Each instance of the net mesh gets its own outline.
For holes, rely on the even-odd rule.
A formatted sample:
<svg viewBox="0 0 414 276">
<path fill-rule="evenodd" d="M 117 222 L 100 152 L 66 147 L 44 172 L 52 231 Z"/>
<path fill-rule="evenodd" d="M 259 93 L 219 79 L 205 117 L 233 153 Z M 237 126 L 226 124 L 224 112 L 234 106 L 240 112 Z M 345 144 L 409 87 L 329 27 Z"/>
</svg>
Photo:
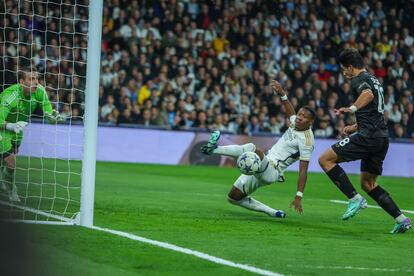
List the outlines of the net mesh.
<svg viewBox="0 0 414 276">
<path fill-rule="evenodd" d="M 28 67 L 37 68 L 39 82 L 46 90 L 53 108 L 59 111 L 65 121 L 60 124 L 49 124 L 41 108 L 34 109 L 28 125 L 25 129 L 23 139 L 18 151 L 15 174 L 15 181 L 21 202 L 10 204 L 7 190 L 0 191 L 0 201 L 4 203 L 1 211 L 10 217 L 19 219 L 54 220 L 58 217 L 72 218 L 79 210 L 80 202 L 81 166 L 83 135 L 84 92 L 86 81 L 87 36 L 88 20 L 88 0 L 50 0 L 46 1 L 12 0 L 0 0 L 0 92 L 17 82 L 19 68 Z"/>
</svg>

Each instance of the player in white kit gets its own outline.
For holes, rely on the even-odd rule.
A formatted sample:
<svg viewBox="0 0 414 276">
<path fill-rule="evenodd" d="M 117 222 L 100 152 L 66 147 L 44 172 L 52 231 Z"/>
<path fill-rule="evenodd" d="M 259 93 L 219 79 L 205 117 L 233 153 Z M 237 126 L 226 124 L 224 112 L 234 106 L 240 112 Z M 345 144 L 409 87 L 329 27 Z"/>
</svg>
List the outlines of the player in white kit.
<svg viewBox="0 0 414 276">
<path fill-rule="evenodd" d="M 306 106 L 302 107 L 296 115 L 294 109 L 287 97 L 286 93 L 278 81 L 272 81 L 272 88 L 281 98 L 283 104 L 286 111 L 286 115 L 290 118 L 290 125 L 283 135 L 269 151 L 266 155 L 252 143 L 241 145 L 218 146 L 217 143 L 220 137 L 220 131 L 214 131 L 211 135 L 208 143 L 201 148 L 202 152 L 206 154 L 217 154 L 231 156 L 236 158 L 245 152 L 255 152 L 261 160 L 261 167 L 259 171 L 253 175 L 241 175 L 235 182 L 228 195 L 228 199 L 230 203 L 252 210 L 266 213 L 270 216 L 283 218 L 287 215 L 284 211 L 274 209 L 256 200 L 249 195 L 259 188 L 277 182 L 284 182 L 284 178 L 283 173 L 289 166 L 300 159 L 299 172 L 299 177 L 297 183 L 297 192 L 294 199 L 290 205 L 294 207 L 297 212 L 301 214 L 303 212 L 302 205 L 302 198 L 306 183 L 307 177 L 308 166 L 314 146 L 314 136 L 311 128 L 315 117 L 314 110 Z"/>
</svg>

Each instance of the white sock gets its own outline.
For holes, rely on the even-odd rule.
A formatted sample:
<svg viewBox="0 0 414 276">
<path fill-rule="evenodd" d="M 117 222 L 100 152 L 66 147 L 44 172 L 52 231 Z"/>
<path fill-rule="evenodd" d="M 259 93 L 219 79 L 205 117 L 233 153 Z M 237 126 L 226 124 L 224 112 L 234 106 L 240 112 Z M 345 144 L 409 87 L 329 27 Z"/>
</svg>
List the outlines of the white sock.
<svg viewBox="0 0 414 276">
<path fill-rule="evenodd" d="M 350 199 L 348 200 L 351 201 L 356 201 L 362 199 L 362 197 L 359 193 Z"/>
<path fill-rule="evenodd" d="M 395 219 L 396 222 L 399 223 L 403 222 L 407 217 L 403 214 L 400 215 L 396 218 Z"/>
<path fill-rule="evenodd" d="M 230 199 L 229 200 L 230 203 L 241 206 L 247 209 L 268 214 L 270 216 L 275 216 L 276 210 L 250 197 L 246 197 L 242 199 L 238 201 L 237 201 Z"/>
<path fill-rule="evenodd" d="M 238 157 L 243 153 L 246 152 L 254 152 L 256 149 L 255 145 L 252 143 L 247 143 L 249 144 L 239 145 L 233 145 L 223 146 L 219 146 L 215 149 L 213 151 L 214 154 L 227 155 L 227 156 Z"/>
</svg>

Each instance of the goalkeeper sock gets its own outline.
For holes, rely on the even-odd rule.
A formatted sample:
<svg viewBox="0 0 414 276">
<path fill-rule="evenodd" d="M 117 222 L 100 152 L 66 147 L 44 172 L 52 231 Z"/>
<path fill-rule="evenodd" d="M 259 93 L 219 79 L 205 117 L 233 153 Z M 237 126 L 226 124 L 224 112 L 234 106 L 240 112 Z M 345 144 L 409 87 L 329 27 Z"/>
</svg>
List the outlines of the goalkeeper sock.
<svg viewBox="0 0 414 276">
<path fill-rule="evenodd" d="M 276 210 L 250 197 L 246 197 L 242 199 L 237 201 L 230 198 L 228 198 L 229 202 L 232 204 L 241 206 L 247 209 L 268 214 L 270 216 L 274 216 L 276 212 Z"/>
<path fill-rule="evenodd" d="M 336 165 L 336 166 L 326 173 L 332 181 L 336 184 L 343 194 L 344 194 L 350 199 L 354 198 L 358 193 L 357 192 L 353 186 L 344 170 L 338 165 Z"/>
<path fill-rule="evenodd" d="M 239 145 L 235 145 L 219 146 L 215 149 L 213 151 L 214 154 L 227 155 L 227 156 L 236 157 L 236 158 L 240 156 L 242 153 L 247 152 L 253 152 L 256 150 L 256 146 L 252 143 L 247 143 L 249 144 Z"/>
</svg>

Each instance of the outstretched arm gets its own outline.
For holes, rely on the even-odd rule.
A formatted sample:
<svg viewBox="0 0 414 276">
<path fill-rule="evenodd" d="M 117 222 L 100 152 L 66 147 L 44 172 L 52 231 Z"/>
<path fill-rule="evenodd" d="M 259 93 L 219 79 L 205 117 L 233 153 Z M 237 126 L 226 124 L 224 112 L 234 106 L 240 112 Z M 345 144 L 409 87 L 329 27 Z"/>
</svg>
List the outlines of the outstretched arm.
<svg viewBox="0 0 414 276">
<path fill-rule="evenodd" d="M 359 109 L 364 107 L 374 100 L 374 95 L 371 89 L 367 89 L 363 90 L 355 102 L 354 105 L 355 106 Z"/>
<path fill-rule="evenodd" d="M 302 204 L 301 202 L 307 179 L 307 176 L 309 161 L 300 160 L 299 169 L 299 176 L 297 184 L 297 191 L 296 195 L 294 199 L 291 203 L 289 207 L 290 207 L 294 206 L 295 210 L 300 214 L 304 213 L 303 212 Z"/>
<path fill-rule="evenodd" d="M 53 110 L 52 106 L 50 102 L 46 91 L 44 87 L 42 86 L 38 86 L 38 90 L 36 92 L 35 96 L 37 101 L 40 102 L 41 108 L 44 114 L 48 113 L 51 114 Z"/>
<path fill-rule="evenodd" d="M 374 95 L 371 89 L 366 89 L 364 90 L 363 90 L 357 99 L 354 103 L 354 104 L 349 107 L 343 107 L 335 111 L 337 115 L 344 113 L 353 113 L 357 110 L 362 108 L 369 104 L 374 98 Z"/>
<path fill-rule="evenodd" d="M 58 111 L 53 109 L 51 104 L 48 98 L 48 96 L 44 88 L 40 94 L 40 99 L 38 99 L 40 102 L 42 110 L 49 123 L 54 123 L 63 121 L 63 119 L 59 113 Z"/>
<path fill-rule="evenodd" d="M 281 99 L 286 111 L 286 115 L 290 118 L 292 116 L 296 114 L 296 113 L 292 105 L 287 96 L 287 94 L 285 90 L 284 90 L 282 86 L 278 81 L 274 80 L 272 80 L 271 85 L 274 92 L 278 94 L 281 98 Z"/>
</svg>

